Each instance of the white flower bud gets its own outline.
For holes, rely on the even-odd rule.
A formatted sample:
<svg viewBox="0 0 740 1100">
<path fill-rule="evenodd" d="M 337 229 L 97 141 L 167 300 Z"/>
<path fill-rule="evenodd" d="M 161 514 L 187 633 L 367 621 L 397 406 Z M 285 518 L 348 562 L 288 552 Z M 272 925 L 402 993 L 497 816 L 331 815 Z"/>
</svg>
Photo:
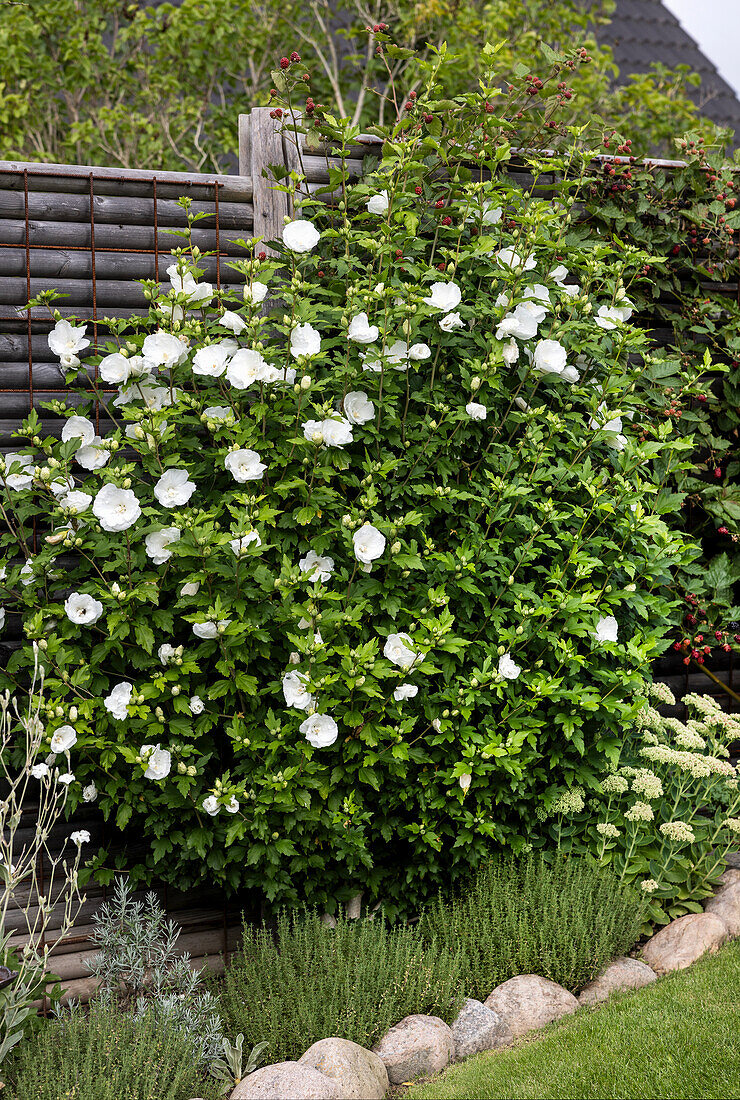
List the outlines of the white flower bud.
<svg viewBox="0 0 740 1100">
<path fill-rule="evenodd" d="M 479 376 L 474 376 L 470 382 L 470 387 L 472 393 L 476 392 L 480 388 L 481 384 L 481 380 Z"/>
<path fill-rule="evenodd" d="M 310 376 L 304 375 L 301 380 L 300 384 L 300 388 L 305 391 L 309 389 L 312 384 L 312 380 Z"/>
<path fill-rule="evenodd" d="M 75 706 L 71 706 L 69 710 L 69 715 L 70 721 L 76 721 L 78 717 L 78 708 Z"/>
</svg>

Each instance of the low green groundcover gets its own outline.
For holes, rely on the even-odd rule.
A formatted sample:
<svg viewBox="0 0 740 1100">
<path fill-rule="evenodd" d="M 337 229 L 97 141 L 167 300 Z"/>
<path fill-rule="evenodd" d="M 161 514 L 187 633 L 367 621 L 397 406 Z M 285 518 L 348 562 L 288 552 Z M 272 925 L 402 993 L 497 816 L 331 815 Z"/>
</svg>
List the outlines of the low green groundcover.
<svg viewBox="0 0 740 1100">
<path fill-rule="evenodd" d="M 168 1031 L 150 1017 L 138 1020 L 118 1008 L 99 1001 L 92 1004 L 89 1015 L 78 1009 L 71 1016 L 44 1026 L 32 1040 L 21 1043 L 6 1078 L 11 1082 L 9 1094 L 14 1100 L 188 1100 L 192 1097 L 214 1100 L 221 1091 L 217 1082 L 198 1069 L 193 1046 L 180 1032 Z"/>
<path fill-rule="evenodd" d="M 733 944 L 714 957 L 702 960 L 689 970 L 667 978 L 634 994 L 625 994 L 599 1009 L 580 1013 L 548 1031 L 541 1039 L 523 1042 L 507 1051 L 479 1056 L 453 1068 L 435 1080 L 404 1093 L 408 1100 L 563 1100 L 614 1100 L 681 1100 L 738 1097 L 740 1093 L 740 1049 L 736 1041 L 740 1024 L 740 944 Z"/>
</svg>

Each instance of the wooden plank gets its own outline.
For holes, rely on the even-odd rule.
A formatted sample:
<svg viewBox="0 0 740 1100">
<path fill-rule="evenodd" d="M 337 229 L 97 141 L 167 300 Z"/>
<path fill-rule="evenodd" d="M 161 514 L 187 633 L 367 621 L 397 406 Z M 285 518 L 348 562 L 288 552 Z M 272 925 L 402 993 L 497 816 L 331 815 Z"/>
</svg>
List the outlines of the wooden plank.
<svg viewBox="0 0 740 1100">
<path fill-rule="evenodd" d="M 23 305 L 11 304 L 0 304 L 0 319 L 6 334 L 15 332 L 21 334 L 27 331 L 27 311 Z M 76 323 L 90 322 L 94 319 L 92 305 L 71 306 L 58 301 L 54 307 L 62 318 L 75 319 Z M 31 311 L 32 323 L 44 328 L 46 334 L 56 323 L 50 316 L 47 308 L 34 307 Z M 147 318 L 148 308 L 121 307 L 110 313 L 117 319 L 130 318 Z M 98 331 L 105 330 L 105 318 L 98 310 Z M 93 334 L 91 328 L 88 333 Z"/>
<path fill-rule="evenodd" d="M 92 978 L 78 978 L 64 983 L 64 990 L 61 1000 L 62 1005 L 72 1000 L 78 1000 L 82 1003 L 87 1003 L 99 985 L 98 979 Z M 206 969 L 217 976 L 224 971 L 224 958 L 220 953 L 206 956 L 192 957 L 189 962 L 191 969 L 198 972 Z M 41 1008 L 42 1001 L 35 1002 L 35 1007 Z"/>
<path fill-rule="evenodd" d="M 165 249 L 158 255 L 158 277 L 154 252 L 102 252 L 95 250 L 95 273 L 98 280 L 118 280 L 159 279 L 169 290 L 167 269 L 177 261 Z M 38 277 L 47 278 L 85 279 L 91 277 L 93 262 L 92 252 L 62 249 L 50 246 L 44 249 L 35 249 L 30 252 L 29 263 L 32 278 Z M 0 244 L 0 270 L 3 276 L 26 276 L 26 251 L 21 248 L 3 248 Z M 217 260 L 213 255 L 199 258 L 198 265 L 204 272 L 202 278 L 215 284 L 217 275 Z M 222 257 L 219 263 L 221 284 L 243 283 L 243 277 L 228 266 L 228 261 Z"/>
<path fill-rule="evenodd" d="M 276 254 L 267 246 L 267 242 L 280 239 L 285 218 L 289 213 L 287 195 L 274 190 L 269 172 L 270 165 L 284 165 L 284 153 L 280 131 L 276 120 L 270 119 L 270 107 L 258 107 L 251 110 L 248 142 L 253 194 L 253 234 L 263 241 L 263 251 Z"/>
<path fill-rule="evenodd" d="M 67 194 L 59 192 L 30 192 L 28 196 L 29 219 L 36 220 L 90 222 L 90 200 L 88 195 Z M 154 201 L 148 197 L 95 196 L 93 202 L 95 224 L 135 224 L 154 225 Z M 219 226 L 226 229 L 239 229 L 249 237 L 253 219 L 253 208 L 250 203 L 219 202 Z M 187 225 L 187 212 L 173 199 L 162 199 L 157 202 L 157 220 L 160 227 L 181 227 Z M 0 190 L 0 219 L 25 219 L 24 195 L 16 191 Z M 215 224 L 215 202 L 198 200 L 193 201 L 190 212 L 208 215 L 197 223 L 201 228 Z"/>
<path fill-rule="evenodd" d="M 159 251 L 164 253 L 185 245 L 185 239 L 178 235 L 183 231 L 174 227 L 159 226 L 156 235 L 153 225 L 100 224 L 95 226 L 95 247 L 98 254 L 106 249 L 125 251 L 154 250 L 155 236 Z M 85 249 L 91 248 L 91 228 L 89 221 L 77 222 L 30 220 L 28 238 L 30 246 L 71 247 Z M 0 247 L 9 245 L 26 246 L 26 227 L 24 219 L 0 218 Z M 237 257 L 245 256 L 245 249 L 235 242 L 245 234 L 238 229 L 222 229 L 217 237 L 220 252 Z M 215 228 L 205 229 L 198 224 L 192 231 L 192 242 L 203 251 L 215 251 L 217 242 Z"/>
<path fill-rule="evenodd" d="M 95 292 L 99 313 L 107 308 L 115 309 L 118 314 L 117 305 L 145 308 L 149 305 L 144 296 L 142 287 L 135 282 L 112 280 L 96 280 Z M 93 285 L 91 280 L 58 278 L 52 279 L 32 278 L 30 288 L 31 296 L 35 297 L 43 291 L 56 291 L 62 296 L 60 300 L 67 306 L 84 305 L 93 305 Z M 0 303 L 8 305 L 25 302 L 27 298 L 27 285 L 26 278 L 0 277 Z"/>
<path fill-rule="evenodd" d="M 105 187 L 110 194 L 145 193 L 152 190 L 152 181 L 156 179 L 158 191 L 175 191 L 179 188 L 213 190 L 214 185 L 219 185 L 219 196 L 226 201 L 246 201 L 251 198 L 252 188 L 251 180 L 247 174 L 228 175 L 135 169 L 121 169 L 102 166 L 57 164 L 50 162 L 0 161 L 0 188 L 23 188 L 24 173 L 28 174 L 29 188 L 70 192 L 76 190 L 88 193 L 90 173 L 94 178 L 94 188 L 102 193 Z"/>
</svg>

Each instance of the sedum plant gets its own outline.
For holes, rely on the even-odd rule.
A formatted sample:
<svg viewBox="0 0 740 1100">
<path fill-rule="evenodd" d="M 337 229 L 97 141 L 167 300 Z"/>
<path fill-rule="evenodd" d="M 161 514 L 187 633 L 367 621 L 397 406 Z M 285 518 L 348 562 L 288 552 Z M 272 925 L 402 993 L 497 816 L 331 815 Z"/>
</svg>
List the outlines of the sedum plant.
<svg viewBox="0 0 740 1100">
<path fill-rule="evenodd" d="M 204 282 L 200 252 L 187 240 L 174 256 L 168 284 L 146 283 L 151 308 L 147 319 L 108 319 L 107 337 L 57 316 L 48 342 L 81 395 L 50 406 L 62 419 L 61 438 L 46 433 L 32 411 L 2 469 L 6 605 L 22 620 L 24 643 L 8 662 L 7 679 L 22 677 L 37 644 L 48 666 L 48 736 L 63 728 L 74 760 L 73 804 L 94 783 L 102 812 L 149 839 L 149 867 L 180 886 L 206 879 L 256 889 L 272 904 L 308 899 L 331 911 L 362 888 L 392 913 L 412 910 L 444 881 L 469 871 L 495 846 L 519 850 L 563 784 L 596 784 L 638 710 L 645 669 L 673 620 L 673 572 L 697 553 L 666 521 L 681 499 L 666 488 L 692 445 L 662 413 L 669 400 L 651 373 L 651 343 L 632 313 L 630 286 L 647 255 L 584 226 L 577 216 L 587 166 L 575 137 L 567 155 L 546 161 L 521 153 L 533 181 L 525 187 L 502 169 L 512 160 L 513 118 L 532 109 L 540 140 L 558 123 L 525 82 L 503 95 L 492 47 L 481 88 L 451 101 L 439 96 L 446 55 L 414 61 L 414 93 L 405 101 L 389 78 L 398 117 L 384 131 L 382 155 L 358 181 L 351 156 L 358 129 L 308 103 L 304 123 L 294 114 L 304 67 L 284 58 L 273 117 L 289 141 L 304 129 L 308 148 L 335 151 L 324 192 L 305 188 L 303 164 L 277 185 L 290 193 L 295 211 L 277 242 L 246 240 L 241 293 Z M 32 549 L 32 524 L 51 525 L 36 554 Z M 639 431 L 647 414 L 661 422 L 649 441 Z M 707 358 L 685 368 L 696 380 L 712 366 Z M 101 437 L 94 400 L 111 420 Z M 554 84 L 571 70 L 556 63 L 549 78 Z"/>
<path fill-rule="evenodd" d="M 685 721 L 661 714 L 656 706 L 675 706 L 675 698 L 665 684 L 650 685 L 650 698 L 643 698 L 635 723 L 608 772 L 601 780 L 597 794 L 575 787 L 559 795 L 549 808 L 554 817 L 548 832 L 562 850 L 590 850 L 602 864 L 614 869 L 622 882 L 638 885 L 649 902 L 645 913 L 652 922 L 662 923 L 688 912 L 702 912 L 702 902 L 716 889 L 728 851 L 737 849 L 740 836 L 740 768 L 730 760 L 729 746 L 740 740 L 740 718 L 724 712 L 714 698 L 691 693 L 682 698 L 689 714 Z"/>
</svg>

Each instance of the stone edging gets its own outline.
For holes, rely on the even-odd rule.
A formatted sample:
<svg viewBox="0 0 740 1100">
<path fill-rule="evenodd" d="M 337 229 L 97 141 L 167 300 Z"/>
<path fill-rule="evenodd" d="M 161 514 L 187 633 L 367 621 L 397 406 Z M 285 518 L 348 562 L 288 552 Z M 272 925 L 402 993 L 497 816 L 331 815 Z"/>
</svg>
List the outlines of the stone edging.
<svg viewBox="0 0 740 1100">
<path fill-rule="evenodd" d="M 374 1100 L 383 1100 L 390 1086 L 433 1075 L 475 1053 L 506 1047 L 519 1037 L 585 1007 L 603 1003 L 615 992 L 638 989 L 673 971 L 685 969 L 707 952 L 714 952 L 728 940 L 740 937 L 740 868 L 730 867 L 721 875 L 719 892 L 709 900 L 703 912 L 680 916 L 654 934 L 642 948 L 643 959 L 624 957 L 615 960 L 576 996 L 554 982 L 536 975 L 519 975 L 498 985 L 484 1003 L 468 998 L 451 1027 L 437 1017 L 417 1014 L 405 1018 L 388 1031 L 370 1051 L 350 1041 L 334 1037 L 315 1042 L 299 1059 L 262 1067 L 242 1080 L 231 1094 L 231 1100 Z"/>
</svg>

